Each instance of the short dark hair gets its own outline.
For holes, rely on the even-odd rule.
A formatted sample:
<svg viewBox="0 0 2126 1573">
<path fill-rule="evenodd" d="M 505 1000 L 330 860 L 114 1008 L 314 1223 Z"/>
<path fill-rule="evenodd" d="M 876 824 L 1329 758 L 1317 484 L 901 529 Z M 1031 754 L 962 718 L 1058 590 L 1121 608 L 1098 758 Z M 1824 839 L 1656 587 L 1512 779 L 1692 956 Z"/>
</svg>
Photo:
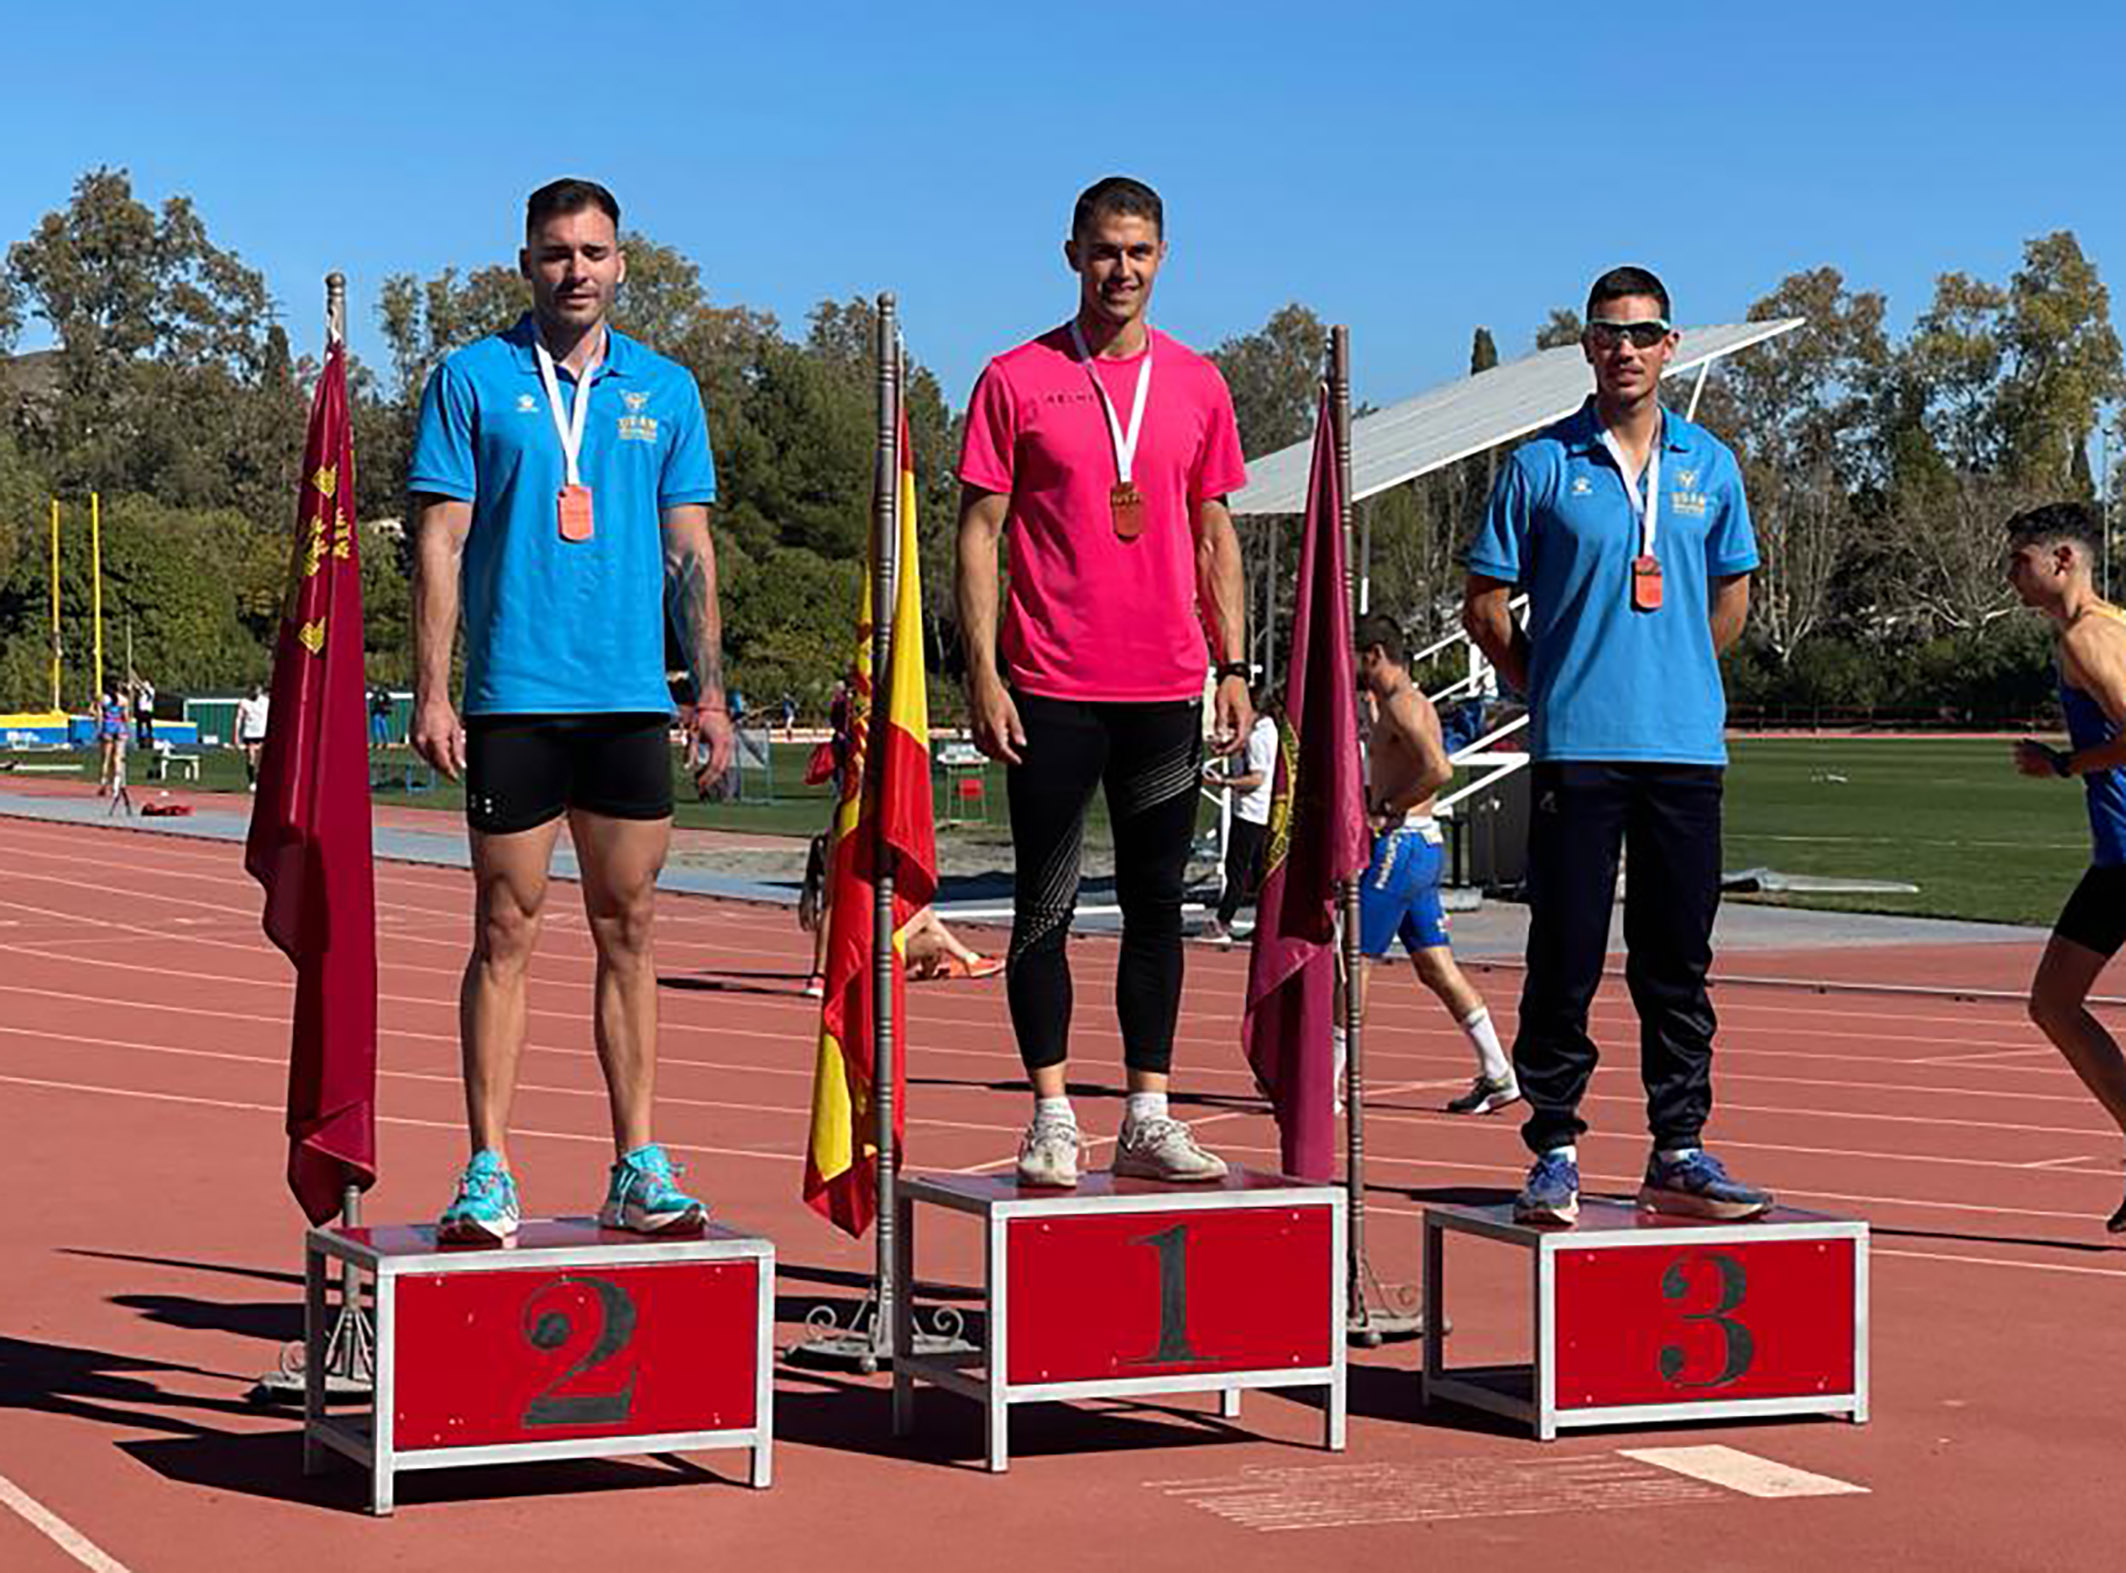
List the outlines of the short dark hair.
<svg viewBox="0 0 2126 1573">
<path fill-rule="evenodd" d="M 1354 628 L 1354 647 L 1361 652 L 1378 645 L 1389 662 L 1400 665 L 1406 661 L 1406 650 L 1402 630 L 1393 618 L 1381 613 L 1368 613 L 1360 618 Z"/>
<path fill-rule="evenodd" d="M 1100 219 L 1117 216 L 1139 217 L 1148 220 L 1163 239 L 1163 204 L 1155 191 L 1141 181 L 1119 175 L 1106 177 L 1089 187 L 1077 198 L 1072 217 L 1071 235 L 1074 240 Z"/>
<path fill-rule="evenodd" d="M 1627 297 L 1644 296 L 1657 300 L 1663 320 L 1672 320 L 1670 297 L 1660 279 L 1648 269 L 1627 265 L 1610 269 L 1598 278 L 1590 289 L 1587 302 L 1587 316 L 1591 319 L 1595 317 L 1599 308 L 1611 301 Z"/>
<path fill-rule="evenodd" d="M 2011 551 L 2034 545 L 2048 546 L 2067 541 L 2075 544 L 2089 560 L 2094 560 L 2101 551 L 2101 528 L 2093 508 L 2080 502 L 2060 501 L 2026 509 L 2011 517 L 2005 527 Z"/>
<path fill-rule="evenodd" d="M 565 176 L 542 186 L 531 194 L 526 204 L 526 235 L 531 236 L 550 218 L 578 213 L 592 207 L 600 208 L 618 230 L 621 214 L 617 200 L 609 189 L 594 181 Z"/>
</svg>

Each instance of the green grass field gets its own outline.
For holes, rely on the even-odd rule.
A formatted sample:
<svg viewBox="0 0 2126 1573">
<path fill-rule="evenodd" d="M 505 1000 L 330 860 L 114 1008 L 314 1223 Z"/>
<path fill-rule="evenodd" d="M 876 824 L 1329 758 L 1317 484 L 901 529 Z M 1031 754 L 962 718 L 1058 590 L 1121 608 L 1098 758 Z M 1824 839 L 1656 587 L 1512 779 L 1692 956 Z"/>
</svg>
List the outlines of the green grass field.
<svg viewBox="0 0 2126 1573">
<path fill-rule="evenodd" d="M 1746 897 L 1812 907 L 2049 924 L 2088 861 L 2089 841 L 2081 789 L 2066 783 L 2028 780 L 2013 772 L 2006 740 L 1819 738 L 1735 741 L 1726 797 L 1726 867 L 1764 866 L 1788 873 L 1905 880 L 1921 887 L 1916 895 Z M 699 804 L 677 770 L 679 825 L 807 836 L 826 823 L 827 789 L 802 785 L 806 746 L 777 744 L 774 750 L 775 802 Z M 409 754 L 398 748 L 378 755 L 373 768 L 377 802 L 457 811 L 463 797 L 452 782 L 407 792 Z M 960 841 L 1004 841 L 1002 771 L 992 766 L 986 775 L 990 822 L 946 831 Z M 242 792 L 241 759 L 229 749 L 202 749 L 202 788 Z M 0 764 L 73 764 L 77 778 L 94 779 L 93 754 L 0 754 Z M 1095 835 L 1104 831 L 1104 805 L 1096 803 L 1091 819 Z M 414 766 L 410 779 L 423 782 L 429 773 Z M 136 782 L 136 798 L 156 784 Z"/>
<path fill-rule="evenodd" d="M 1726 867 L 1763 866 L 1790 873 L 1907 880 L 1920 886 L 1918 895 L 1776 897 L 1790 905 L 2049 924 L 2089 860 L 2090 842 L 2082 789 L 2077 784 L 2027 779 L 2014 772 L 2007 739 L 1872 739 L 1828 737 L 1803 740 L 1745 740 L 1733 743 L 1726 799 Z"/>
</svg>

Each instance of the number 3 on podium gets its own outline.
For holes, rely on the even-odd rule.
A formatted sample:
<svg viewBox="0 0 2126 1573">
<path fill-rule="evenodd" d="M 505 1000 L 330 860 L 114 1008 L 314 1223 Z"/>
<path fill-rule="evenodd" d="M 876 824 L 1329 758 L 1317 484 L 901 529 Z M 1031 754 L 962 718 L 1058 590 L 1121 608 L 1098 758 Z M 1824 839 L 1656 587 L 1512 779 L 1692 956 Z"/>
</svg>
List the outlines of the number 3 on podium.
<svg viewBox="0 0 2126 1573">
<path fill-rule="evenodd" d="M 1724 1358 L 1719 1373 L 1706 1380 L 1684 1380 L 1681 1375 L 1689 1357 L 1678 1344 L 1661 1347 L 1658 1358 L 1660 1373 L 1671 1385 L 1684 1388 L 1713 1388 L 1731 1384 L 1747 1372 L 1755 1356 L 1754 1338 L 1749 1328 L 1729 1314 L 1743 1305 L 1748 1286 L 1745 1265 L 1732 1255 L 1716 1251 L 1700 1251 L 1681 1254 L 1662 1274 L 1661 1289 L 1663 1300 L 1682 1301 L 1690 1294 L 1692 1265 L 1701 1260 L 1713 1267 L 1720 1301 L 1709 1311 L 1682 1314 L 1683 1322 L 1707 1322 L 1718 1328 L 1723 1336 Z"/>
</svg>

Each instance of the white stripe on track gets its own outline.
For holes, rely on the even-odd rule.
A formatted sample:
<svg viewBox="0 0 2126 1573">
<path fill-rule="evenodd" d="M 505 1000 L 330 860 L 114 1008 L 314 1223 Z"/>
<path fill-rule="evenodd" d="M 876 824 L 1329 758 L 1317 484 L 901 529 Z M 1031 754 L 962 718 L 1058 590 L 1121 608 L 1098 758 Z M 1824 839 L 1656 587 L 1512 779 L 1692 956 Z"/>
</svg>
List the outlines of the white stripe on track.
<svg viewBox="0 0 2126 1573">
<path fill-rule="evenodd" d="M 104 1551 L 72 1525 L 29 1495 L 5 1475 L 0 1475 L 0 1504 L 4 1504 L 60 1550 L 94 1573 L 129 1573 L 127 1567 Z"/>
</svg>

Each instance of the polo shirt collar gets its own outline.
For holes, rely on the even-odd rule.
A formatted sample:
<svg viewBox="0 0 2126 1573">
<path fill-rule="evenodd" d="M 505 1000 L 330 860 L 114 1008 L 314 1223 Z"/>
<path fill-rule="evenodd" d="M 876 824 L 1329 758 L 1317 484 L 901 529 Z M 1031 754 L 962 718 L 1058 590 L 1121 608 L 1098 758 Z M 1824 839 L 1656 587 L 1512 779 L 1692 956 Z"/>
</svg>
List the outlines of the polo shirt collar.
<svg viewBox="0 0 2126 1573">
<path fill-rule="evenodd" d="M 1576 454 L 1589 455 L 1601 450 L 1601 426 L 1597 415 L 1594 395 L 1589 394 L 1578 411 L 1566 418 L 1563 436 L 1569 450 Z M 1664 407 L 1662 433 L 1664 450 L 1672 452 L 1689 451 L 1691 423 Z"/>
<path fill-rule="evenodd" d="M 535 318 L 528 310 L 501 336 L 511 347 L 513 358 L 522 372 L 536 378 L 538 374 Z M 634 341 L 608 324 L 606 351 L 598 371 L 599 378 L 609 375 L 625 376 L 635 369 L 642 348 Z"/>
</svg>

